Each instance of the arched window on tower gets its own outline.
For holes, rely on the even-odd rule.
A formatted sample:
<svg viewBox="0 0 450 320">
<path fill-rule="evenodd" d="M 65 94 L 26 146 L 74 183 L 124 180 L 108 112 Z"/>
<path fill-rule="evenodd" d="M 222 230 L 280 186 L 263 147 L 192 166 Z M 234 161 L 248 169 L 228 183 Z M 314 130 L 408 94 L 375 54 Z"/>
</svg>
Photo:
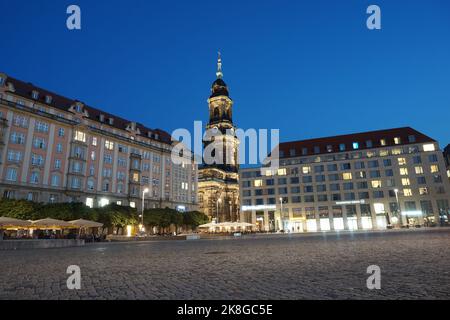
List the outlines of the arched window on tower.
<svg viewBox="0 0 450 320">
<path fill-rule="evenodd" d="M 213 112 L 213 116 L 216 120 L 217 119 L 219 118 L 219 108 L 217 107 L 215 107 Z"/>
</svg>

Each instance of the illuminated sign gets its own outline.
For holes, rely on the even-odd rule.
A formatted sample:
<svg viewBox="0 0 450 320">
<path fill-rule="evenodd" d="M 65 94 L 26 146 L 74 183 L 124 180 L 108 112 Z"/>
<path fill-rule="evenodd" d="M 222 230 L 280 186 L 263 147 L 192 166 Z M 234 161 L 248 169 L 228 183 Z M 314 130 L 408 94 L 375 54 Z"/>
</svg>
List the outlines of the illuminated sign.
<svg viewBox="0 0 450 320">
<path fill-rule="evenodd" d="M 264 209 L 270 210 L 274 210 L 276 209 L 276 205 L 255 205 L 251 206 L 242 206 L 242 211 L 260 210 L 266 210 Z"/>
<path fill-rule="evenodd" d="M 353 204 L 364 204 L 365 202 L 365 200 L 363 199 L 361 200 L 345 201 L 339 201 L 335 202 L 336 205 L 340 205 Z"/>
</svg>

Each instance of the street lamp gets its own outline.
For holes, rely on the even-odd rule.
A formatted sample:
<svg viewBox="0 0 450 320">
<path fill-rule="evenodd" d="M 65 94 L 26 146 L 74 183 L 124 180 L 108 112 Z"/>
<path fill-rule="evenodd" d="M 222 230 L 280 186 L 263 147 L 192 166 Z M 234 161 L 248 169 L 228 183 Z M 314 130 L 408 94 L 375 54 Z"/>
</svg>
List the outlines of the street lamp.
<svg viewBox="0 0 450 320">
<path fill-rule="evenodd" d="M 221 201 L 223 200 L 219 198 L 216 203 L 216 223 L 219 223 L 219 203 L 223 202 Z"/>
<path fill-rule="evenodd" d="M 401 208 L 400 206 L 398 194 L 399 193 L 399 189 L 395 188 L 397 189 L 394 189 L 394 191 L 396 199 L 397 205 L 397 209 L 400 221 L 401 223 L 402 221 Z M 406 218 L 407 220 L 407 217 Z M 408 224 L 408 221 L 407 222 Z"/>
<path fill-rule="evenodd" d="M 144 218 L 143 220 L 144 215 L 145 199 L 145 194 L 149 192 L 149 189 L 147 188 L 145 188 L 142 193 L 142 206 L 141 211 L 142 209 L 141 214 L 141 231 L 143 230 L 144 222 Z"/>
<path fill-rule="evenodd" d="M 280 212 L 280 223 L 281 225 L 280 230 L 284 229 L 283 216 L 283 198 L 281 197 L 279 198 L 280 202 L 281 209 Z"/>
</svg>

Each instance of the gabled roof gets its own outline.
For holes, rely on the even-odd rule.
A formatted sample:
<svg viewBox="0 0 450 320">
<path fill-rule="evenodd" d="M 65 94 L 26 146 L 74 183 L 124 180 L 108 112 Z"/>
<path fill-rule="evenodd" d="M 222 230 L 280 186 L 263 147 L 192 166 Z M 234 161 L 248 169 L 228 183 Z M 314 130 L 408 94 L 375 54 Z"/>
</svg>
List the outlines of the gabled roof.
<svg viewBox="0 0 450 320">
<path fill-rule="evenodd" d="M 374 148 L 387 147 L 419 143 L 436 142 L 435 140 L 416 130 L 410 127 L 398 128 L 350 134 L 312 139 L 279 143 L 280 158 L 296 157 L 305 155 L 302 150 L 307 150 L 307 156 L 339 152 L 343 152 L 354 151 Z M 396 144 L 393 138 L 400 138 L 400 143 Z M 343 151 L 339 148 L 341 144 L 345 145 L 345 150 Z M 385 142 L 385 146 L 380 143 L 383 138 Z M 357 143 L 357 148 L 354 148 L 354 143 Z M 371 142 L 371 146 L 366 143 L 369 141 Z"/>
<path fill-rule="evenodd" d="M 37 101 L 45 105 L 48 105 L 60 110 L 68 112 L 71 106 L 80 101 L 68 98 L 47 90 L 8 76 L 5 82 L 7 87 L 10 82 L 14 88 L 14 94 L 21 96 L 28 99 L 35 100 L 32 96 L 32 91 L 37 91 L 39 94 Z M 126 130 L 126 128 L 132 121 L 120 117 L 93 107 L 83 104 L 85 109 L 89 115 L 89 119 L 121 130 Z M 149 133 L 152 134 L 152 139 L 170 144 L 171 142 L 171 135 L 165 131 L 160 129 L 151 129 L 137 122 L 135 127 L 139 128 L 141 136 L 149 138 Z M 46 102 L 46 96 L 51 96 L 51 103 Z M 109 117 L 114 119 L 111 126 L 108 122 Z M 101 122 L 100 119 L 100 115 L 104 116 L 105 121 Z M 156 133 L 157 138 L 154 137 Z"/>
</svg>

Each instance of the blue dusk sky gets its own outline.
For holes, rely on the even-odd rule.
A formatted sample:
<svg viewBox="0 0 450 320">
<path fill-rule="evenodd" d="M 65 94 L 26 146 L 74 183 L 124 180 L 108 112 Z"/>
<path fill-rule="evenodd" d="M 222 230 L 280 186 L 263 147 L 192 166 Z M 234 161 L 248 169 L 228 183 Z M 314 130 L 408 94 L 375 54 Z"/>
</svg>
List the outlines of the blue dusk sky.
<svg viewBox="0 0 450 320">
<path fill-rule="evenodd" d="M 130 0 L 126 1 L 0 0 L 1 53 L 0 70 L 12 76 L 131 120 L 138 121 L 152 128 L 162 128 L 170 133 L 177 128 L 193 129 L 193 120 L 208 121 L 207 101 L 211 84 L 215 79 L 217 50 L 222 52 L 224 77 L 234 101 L 234 121 L 239 128 L 280 128 L 281 142 L 405 126 L 410 126 L 438 140 L 442 148 L 450 142 L 450 1 L 426 0 L 418 1 L 394 0 L 286 1 L 246 0 L 209 1 L 205 0 L 175 1 Z M 80 5 L 82 30 L 70 32 L 66 27 L 66 9 L 71 4 Z M 372 3 L 381 7 L 381 30 L 368 30 L 366 9 Z"/>
</svg>

